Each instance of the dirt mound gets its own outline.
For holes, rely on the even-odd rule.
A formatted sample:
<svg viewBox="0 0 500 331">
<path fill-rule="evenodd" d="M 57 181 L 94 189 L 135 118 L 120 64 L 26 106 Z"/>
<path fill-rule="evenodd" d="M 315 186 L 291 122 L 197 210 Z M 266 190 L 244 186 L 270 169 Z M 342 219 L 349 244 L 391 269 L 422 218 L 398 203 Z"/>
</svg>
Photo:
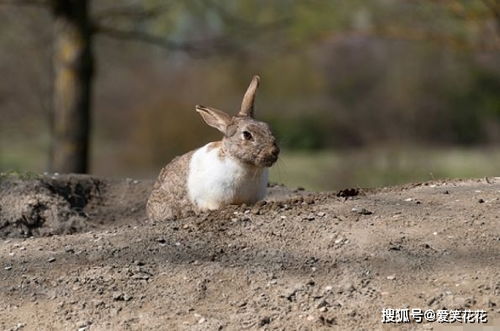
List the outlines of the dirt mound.
<svg viewBox="0 0 500 331">
<path fill-rule="evenodd" d="M 2 232 L 4 236 L 34 235 L 29 238 L 7 238 L 0 241 L 0 330 L 29 330 L 225 330 L 258 329 L 313 330 L 322 329 L 355 330 L 375 330 L 387 328 L 380 322 L 383 308 L 416 308 L 424 310 L 459 309 L 486 310 L 490 326 L 500 324 L 500 178 L 477 180 L 441 181 L 362 191 L 354 189 L 337 192 L 313 193 L 273 186 L 267 200 L 254 206 L 231 206 L 223 210 L 168 222 L 152 222 L 144 218 L 144 205 L 151 185 L 149 181 L 119 180 L 115 181 L 84 176 L 59 176 L 24 180 L 11 178 L 2 180 L 0 190 Z M 439 329 L 444 323 L 405 324 L 408 329 Z M 43 235 L 68 232 L 74 235 Z"/>
<path fill-rule="evenodd" d="M 67 175 L 37 176 L 2 175 L 0 179 L 0 238 L 11 237 L 36 237 L 60 234 L 72 234 L 112 226 L 138 224 L 145 223 L 145 205 L 153 184 L 151 180 L 118 179 L 114 180 L 99 178 L 87 175 Z M 291 190 L 283 186 L 272 184 L 269 190 L 268 200 L 255 206 L 253 210 L 258 209 L 264 212 L 286 204 L 292 205 L 303 204 L 318 199 L 319 195 L 301 190 Z M 248 206 L 230 206 L 224 210 L 200 215 L 200 220 L 205 221 L 223 217 L 237 210 L 245 210 Z"/>
<path fill-rule="evenodd" d="M 105 225 L 127 221 L 134 217 L 141 217 L 151 182 L 143 182 L 136 180 L 104 180 L 85 175 L 36 176 L 32 178 L 25 178 L 17 176 L 7 175 L 0 177 L 0 237 L 17 237 L 44 236 L 58 234 L 71 234 L 101 227 Z"/>
</svg>

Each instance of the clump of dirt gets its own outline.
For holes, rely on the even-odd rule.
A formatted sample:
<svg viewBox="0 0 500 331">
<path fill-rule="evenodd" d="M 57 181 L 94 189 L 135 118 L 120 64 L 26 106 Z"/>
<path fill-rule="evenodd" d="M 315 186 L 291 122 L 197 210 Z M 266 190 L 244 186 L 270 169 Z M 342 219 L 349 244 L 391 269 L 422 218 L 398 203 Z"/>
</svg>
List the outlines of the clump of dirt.
<svg viewBox="0 0 500 331">
<path fill-rule="evenodd" d="M 5 175 L 0 178 L 0 237 L 18 237 L 45 236 L 57 234 L 70 234 L 89 230 L 114 221 L 125 215 L 140 215 L 145 204 L 147 193 L 150 186 L 149 182 L 145 184 L 136 180 L 120 181 L 105 181 L 86 175 L 68 175 L 38 176 L 29 179 L 12 175 Z M 109 206 L 109 210 L 106 210 L 105 206 Z"/>
</svg>

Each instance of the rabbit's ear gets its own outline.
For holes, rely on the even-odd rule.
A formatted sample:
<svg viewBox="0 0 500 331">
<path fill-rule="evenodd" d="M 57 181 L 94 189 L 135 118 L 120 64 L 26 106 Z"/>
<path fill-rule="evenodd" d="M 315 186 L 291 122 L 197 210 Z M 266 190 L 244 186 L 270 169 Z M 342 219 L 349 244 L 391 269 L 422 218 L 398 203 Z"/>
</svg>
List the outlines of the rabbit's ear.
<svg viewBox="0 0 500 331">
<path fill-rule="evenodd" d="M 201 115 L 203 119 L 208 125 L 213 127 L 217 129 L 226 135 L 226 130 L 232 119 L 232 117 L 224 112 L 220 110 L 211 107 L 207 107 L 200 105 L 196 105 L 196 111 Z"/>
<path fill-rule="evenodd" d="M 244 116 L 253 117 L 254 115 L 254 103 L 256 92 L 257 89 L 260 81 L 260 77 L 257 75 L 255 75 L 252 80 L 244 96 L 238 116 Z"/>
</svg>

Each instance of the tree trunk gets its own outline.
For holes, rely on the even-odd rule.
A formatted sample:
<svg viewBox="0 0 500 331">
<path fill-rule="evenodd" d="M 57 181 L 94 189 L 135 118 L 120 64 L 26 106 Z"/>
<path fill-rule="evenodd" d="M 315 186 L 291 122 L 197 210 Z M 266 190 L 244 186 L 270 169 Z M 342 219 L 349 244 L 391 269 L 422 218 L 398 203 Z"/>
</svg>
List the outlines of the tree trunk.
<svg viewBox="0 0 500 331">
<path fill-rule="evenodd" d="M 65 173 L 84 173 L 88 171 L 89 140 L 90 123 L 91 90 L 93 71 L 92 35 L 91 23 L 89 16 L 89 0 L 52 0 L 53 11 L 55 22 L 55 41 L 53 58 L 55 74 L 54 81 L 52 125 L 52 140 L 50 164 L 51 171 Z"/>
</svg>

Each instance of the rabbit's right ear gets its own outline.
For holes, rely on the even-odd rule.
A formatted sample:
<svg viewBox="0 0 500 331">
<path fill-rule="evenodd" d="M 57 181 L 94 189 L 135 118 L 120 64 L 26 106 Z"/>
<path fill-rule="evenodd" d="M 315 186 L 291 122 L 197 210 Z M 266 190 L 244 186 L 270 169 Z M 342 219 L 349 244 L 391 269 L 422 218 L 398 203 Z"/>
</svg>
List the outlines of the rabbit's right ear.
<svg viewBox="0 0 500 331">
<path fill-rule="evenodd" d="M 256 94 L 256 91 L 259 85 L 260 79 L 259 75 L 254 75 L 256 76 L 253 76 L 252 80 L 245 94 L 244 95 L 240 110 L 237 116 L 252 117 L 254 116 L 254 102 Z"/>
<path fill-rule="evenodd" d="M 196 105 L 196 110 L 202 117 L 205 122 L 210 126 L 214 127 L 220 131 L 224 134 L 226 134 L 227 128 L 231 121 L 232 117 L 224 112 L 220 110 L 211 107 L 207 107 L 200 105 Z"/>
</svg>

